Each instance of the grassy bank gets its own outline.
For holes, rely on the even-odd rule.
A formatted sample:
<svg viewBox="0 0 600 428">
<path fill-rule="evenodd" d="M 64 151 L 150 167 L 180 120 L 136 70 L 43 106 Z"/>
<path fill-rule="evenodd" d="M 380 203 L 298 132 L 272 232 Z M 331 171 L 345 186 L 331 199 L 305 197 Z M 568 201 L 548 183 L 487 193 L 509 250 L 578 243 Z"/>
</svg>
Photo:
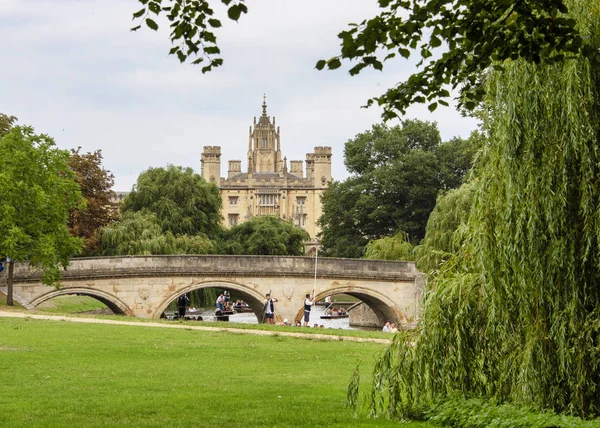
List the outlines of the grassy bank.
<svg viewBox="0 0 600 428">
<path fill-rule="evenodd" d="M 163 329 L 138 326 L 86 325 L 58 322 L 0 318 L 0 357 L 3 369 L 0 426 L 207 426 L 224 425 L 229 427 L 246 426 L 397 426 L 398 422 L 355 418 L 345 407 L 345 390 L 357 359 L 365 358 L 369 366 L 382 345 L 370 343 L 328 342 L 282 337 L 263 337 L 213 332 Z M 402 426 L 426 427 L 422 422 Z"/>
</svg>

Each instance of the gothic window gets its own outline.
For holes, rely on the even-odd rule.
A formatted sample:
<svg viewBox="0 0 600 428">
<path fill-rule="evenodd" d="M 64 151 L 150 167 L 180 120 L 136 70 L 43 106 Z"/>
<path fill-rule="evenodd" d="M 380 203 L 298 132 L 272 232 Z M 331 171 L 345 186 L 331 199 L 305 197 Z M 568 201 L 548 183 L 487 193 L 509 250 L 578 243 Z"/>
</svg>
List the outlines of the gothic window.
<svg viewBox="0 0 600 428">
<path fill-rule="evenodd" d="M 306 197 L 297 197 L 296 200 L 297 205 L 301 206 L 305 206 L 306 202 Z"/>
<path fill-rule="evenodd" d="M 299 219 L 299 226 L 303 229 L 305 229 L 306 226 L 307 214 L 302 214 Z"/>
<path fill-rule="evenodd" d="M 266 149 L 268 148 L 268 139 L 266 138 L 262 138 L 262 144 L 261 148 Z"/>
<path fill-rule="evenodd" d="M 273 215 L 278 212 L 279 194 L 257 194 L 258 200 L 258 215 Z"/>
<path fill-rule="evenodd" d="M 239 197 L 237 196 L 230 196 L 229 199 L 229 205 L 232 206 L 237 206 L 238 204 Z"/>
<path fill-rule="evenodd" d="M 239 214 L 229 214 L 228 218 L 230 227 L 231 226 L 236 226 L 238 223 Z"/>
</svg>

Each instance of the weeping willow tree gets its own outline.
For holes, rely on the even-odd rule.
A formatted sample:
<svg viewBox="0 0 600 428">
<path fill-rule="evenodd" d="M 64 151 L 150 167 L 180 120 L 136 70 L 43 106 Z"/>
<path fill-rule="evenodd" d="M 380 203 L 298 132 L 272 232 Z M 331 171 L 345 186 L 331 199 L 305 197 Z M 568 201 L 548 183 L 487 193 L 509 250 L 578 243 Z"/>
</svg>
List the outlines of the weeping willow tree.
<svg viewBox="0 0 600 428">
<path fill-rule="evenodd" d="M 475 191 L 479 183 L 478 179 L 464 183 L 459 189 L 452 189 L 445 193 L 438 196 L 435 207 L 428 220 L 424 239 L 414 249 L 417 267 L 420 271 L 430 275 L 435 275 L 440 267 L 460 250 L 465 240 L 466 225 L 472 205 Z"/>
<path fill-rule="evenodd" d="M 366 246 L 363 258 L 369 259 L 388 260 L 397 260 L 410 261 L 414 260 L 414 247 L 408 240 L 407 234 L 403 232 L 400 232 L 391 237 L 386 237 L 379 239 L 370 241 Z"/>
<path fill-rule="evenodd" d="M 490 142 L 480 157 L 479 182 L 467 227 L 466 238 L 457 256 L 448 260 L 430 286 L 417 336 L 410 338 L 398 336 L 377 362 L 372 389 L 368 399 L 372 412 L 394 416 L 405 415 L 418 406 L 427 406 L 451 396 L 479 396 L 587 417 L 600 414 L 600 221 L 599 72 L 582 56 L 553 65 L 537 65 L 516 60 L 501 64 L 504 70 L 488 73 L 485 106 L 489 115 L 487 126 Z M 570 0 L 568 13 L 577 21 L 580 32 L 596 52 L 600 43 L 600 1 Z M 357 403 L 356 377 L 349 387 L 350 404 Z"/>
<path fill-rule="evenodd" d="M 203 235 L 175 235 L 169 231 L 163 233 L 159 220 L 155 214 L 147 211 L 139 211 L 137 212 L 127 212 L 118 220 L 98 230 L 96 239 L 100 242 L 99 255 L 106 256 L 131 255 L 195 254 L 210 254 L 214 248 L 214 242 Z"/>
</svg>

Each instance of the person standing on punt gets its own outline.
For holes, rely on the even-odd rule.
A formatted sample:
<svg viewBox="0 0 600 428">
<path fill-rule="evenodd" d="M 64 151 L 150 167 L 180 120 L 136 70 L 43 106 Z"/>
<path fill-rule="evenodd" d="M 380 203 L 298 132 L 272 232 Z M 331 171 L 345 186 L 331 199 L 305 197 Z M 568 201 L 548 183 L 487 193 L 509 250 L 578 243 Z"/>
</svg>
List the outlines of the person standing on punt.
<svg viewBox="0 0 600 428">
<path fill-rule="evenodd" d="M 306 297 L 304 301 L 304 320 L 303 325 L 305 326 L 309 326 L 310 314 L 311 309 L 314 303 L 314 295 L 312 299 L 311 300 L 310 294 L 306 294 Z"/>
<path fill-rule="evenodd" d="M 279 301 L 275 298 L 271 298 L 270 293 L 268 293 L 267 295 L 266 293 L 266 298 L 264 306 L 264 317 L 269 324 L 274 324 L 274 302 L 275 302 Z"/>
<path fill-rule="evenodd" d="M 177 300 L 178 314 L 179 318 L 182 319 L 185 317 L 186 310 L 186 306 L 189 299 L 186 294 L 182 294 L 184 295 L 179 296 Z"/>
</svg>

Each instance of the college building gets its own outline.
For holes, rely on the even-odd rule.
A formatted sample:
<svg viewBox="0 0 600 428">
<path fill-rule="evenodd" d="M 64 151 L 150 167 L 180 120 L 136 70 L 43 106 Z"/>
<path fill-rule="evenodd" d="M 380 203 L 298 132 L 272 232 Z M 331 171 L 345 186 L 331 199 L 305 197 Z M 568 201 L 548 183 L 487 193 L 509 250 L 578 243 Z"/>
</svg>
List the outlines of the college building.
<svg viewBox="0 0 600 428">
<path fill-rule="evenodd" d="M 306 160 L 291 160 L 288 167 L 287 157 L 282 157 L 280 128 L 276 126 L 275 119 L 267 115 L 266 98 L 262 106 L 262 114 L 258 119 L 254 118 L 254 122 L 249 131 L 246 172 L 242 171 L 242 160 L 229 160 L 227 177 L 221 177 L 221 148 L 217 146 L 205 146 L 201 155 L 201 175 L 206 181 L 215 183 L 220 190 L 222 201 L 222 214 L 225 227 L 229 227 L 245 222 L 254 216 L 267 215 L 275 215 L 285 220 L 291 220 L 294 224 L 307 231 L 311 238 L 311 242 L 306 244 L 308 249 L 316 243 L 315 239 L 320 230 L 317 221 L 322 214 L 321 196 L 331 181 L 331 147 L 314 147 L 314 152 L 306 154 Z"/>
</svg>

